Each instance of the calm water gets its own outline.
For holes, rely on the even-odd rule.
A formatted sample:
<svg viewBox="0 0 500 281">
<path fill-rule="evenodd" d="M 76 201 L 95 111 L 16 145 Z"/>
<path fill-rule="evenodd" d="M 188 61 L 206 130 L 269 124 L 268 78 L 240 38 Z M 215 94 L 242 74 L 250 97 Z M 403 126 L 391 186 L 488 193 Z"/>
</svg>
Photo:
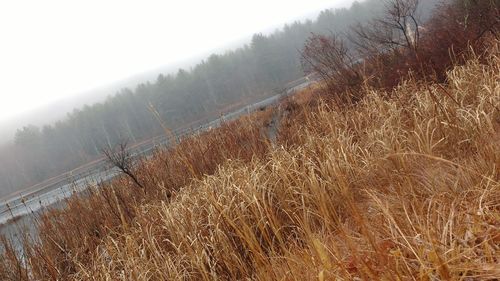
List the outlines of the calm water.
<svg viewBox="0 0 500 281">
<path fill-rule="evenodd" d="M 104 182 L 108 181 L 120 173 L 117 168 L 104 171 L 97 171 L 90 175 L 76 180 L 70 183 L 68 181 L 55 184 L 49 188 L 43 190 L 26 196 L 13 199 L 8 202 L 0 202 L 0 234 L 11 240 L 20 253 L 21 251 L 21 233 L 28 233 L 31 237 L 36 239 L 36 220 L 37 214 L 47 207 L 63 207 L 63 200 L 92 186 L 96 186 L 100 182 Z M 242 115 L 276 103 L 278 102 L 282 95 L 276 95 L 229 113 L 220 118 L 216 119 L 200 126 L 197 130 L 201 131 L 206 130 L 220 126 L 222 119 L 228 121 L 237 118 Z M 311 82 L 306 82 L 290 88 L 285 91 L 286 95 L 290 95 L 310 85 Z M 180 132 L 179 137 L 184 136 L 188 132 Z"/>
</svg>

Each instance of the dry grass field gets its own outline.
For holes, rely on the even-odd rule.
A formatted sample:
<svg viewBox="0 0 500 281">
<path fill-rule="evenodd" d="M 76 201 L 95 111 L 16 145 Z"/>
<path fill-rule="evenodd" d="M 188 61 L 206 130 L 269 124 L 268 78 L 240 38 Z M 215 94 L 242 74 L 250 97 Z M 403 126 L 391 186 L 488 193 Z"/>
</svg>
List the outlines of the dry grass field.
<svg viewBox="0 0 500 281">
<path fill-rule="evenodd" d="M 498 280 L 500 276 L 500 63 L 499 42 L 493 39 L 486 54 L 469 54 L 467 62 L 448 71 L 445 84 L 409 78 L 392 90 L 386 91 L 366 87 L 356 94 L 362 99 L 354 104 L 341 104 L 320 97 L 320 89 L 309 89 L 282 103 L 279 107 L 262 111 L 184 141 L 172 149 L 157 152 L 153 158 L 140 164 L 135 171 L 144 190 L 125 177 L 68 200 L 66 209 L 49 211 L 38 218 L 40 237 L 36 244 L 27 237 L 21 260 L 6 243 L 0 266 L 0 280 L 435 280 Z M 272 142 L 268 136 L 270 126 L 278 126 L 277 138 Z"/>
</svg>

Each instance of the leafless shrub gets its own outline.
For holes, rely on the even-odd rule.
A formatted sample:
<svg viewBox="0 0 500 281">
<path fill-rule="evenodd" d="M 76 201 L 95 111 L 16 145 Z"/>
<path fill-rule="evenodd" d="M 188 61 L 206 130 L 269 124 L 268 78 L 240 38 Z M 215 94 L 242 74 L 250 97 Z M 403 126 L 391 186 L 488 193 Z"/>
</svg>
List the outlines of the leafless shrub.
<svg viewBox="0 0 500 281">
<path fill-rule="evenodd" d="M 326 84 L 330 92 L 344 92 L 349 89 L 351 90 L 359 88 L 363 81 L 363 77 L 356 65 L 356 60 L 351 53 L 344 40 L 337 35 L 326 36 L 313 34 L 306 42 L 304 49 L 301 53 L 303 68 L 309 73 L 317 73 Z"/>
<path fill-rule="evenodd" d="M 109 147 L 102 149 L 102 152 L 106 157 L 111 164 L 116 167 L 124 174 L 128 176 L 138 186 L 144 190 L 144 187 L 139 181 L 133 171 L 133 158 L 130 152 L 127 148 L 127 141 L 122 141 L 113 147 Z"/>
<path fill-rule="evenodd" d="M 390 68 L 401 65 L 405 66 L 410 65 L 412 60 L 417 61 L 420 42 L 420 23 L 417 13 L 419 0 L 387 0 L 386 9 L 382 16 L 373 20 L 369 25 L 364 26 L 360 25 L 353 27 L 353 32 L 344 39 L 335 34 L 327 36 L 313 34 L 307 41 L 302 52 L 302 61 L 304 70 L 308 73 L 315 73 L 320 76 L 327 87 L 328 92 L 334 94 L 335 98 L 340 98 L 351 102 L 359 99 L 359 88 L 366 83 L 394 86 L 402 72 Z M 376 80 L 371 81 L 374 76 L 378 76 Z"/>
</svg>

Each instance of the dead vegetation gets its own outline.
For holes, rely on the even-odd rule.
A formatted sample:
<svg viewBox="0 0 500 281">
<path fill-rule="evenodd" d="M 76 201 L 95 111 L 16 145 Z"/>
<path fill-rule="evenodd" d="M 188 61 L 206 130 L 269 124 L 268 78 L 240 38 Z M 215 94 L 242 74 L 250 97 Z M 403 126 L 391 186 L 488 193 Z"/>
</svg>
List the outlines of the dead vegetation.
<svg viewBox="0 0 500 281">
<path fill-rule="evenodd" d="M 497 53 L 490 57 L 491 64 L 483 65 L 474 60 L 449 72 L 447 85 L 424 85 L 411 80 L 394 90 L 395 99 L 385 99 L 382 93 L 366 89 L 368 95 L 353 109 L 334 108 L 323 102 L 314 110 L 306 109 L 280 133 L 283 146 L 272 150 L 264 157 L 256 157 L 249 162 L 233 160 L 222 165 L 215 174 L 194 181 L 180 191 L 170 203 L 160 202 L 144 206 L 138 213 L 134 225 L 119 235 L 107 237 L 93 254 L 92 262 L 78 270 L 75 277 L 79 279 L 168 280 L 235 280 L 249 278 L 257 280 L 354 280 L 404 280 L 408 279 L 437 280 L 494 279 L 500 277 L 498 266 L 500 254 L 500 193 L 499 112 L 495 109 L 500 103 L 500 62 Z"/>
<path fill-rule="evenodd" d="M 448 72 L 447 84 L 430 84 L 409 80 L 392 91 L 391 95 L 367 88 L 363 99 L 355 107 L 340 107 L 327 101 L 311 103 L 309 98 L 297 98 L 288 102 L 288 116 L 283 122 L 275 149 L 267 142 L 257 121 L 267 119 L 262 116 L 242 120 L 185 141 L 172 150 L 158 153 L 151 161 L 143 163 L 137 173 L 147 192 L 139 191 L 128 178 L 122 178 L 83 197 L 70 199 L 66 210 L 49 212 L 40 221 L 41 244 L 26 246 L 26 257 L 33 279 L 126 280 L 213 279 L 300 280 L 361 279 L 484 280 L 498 278 L 500 226 L 500 154 L 498 148 L 500 141 L 500 99 L 498 42 L 494 42 L 485 64 L 474 58 Z M 3 280 L 27 279 L 28 273 L 13 254 L 3 255 Z"/>
<path fill-rule="evenodd" d="M 45 213 L 39 219 L 39 240 L 24 240 L 24 256 L 19 258 L 8 242 L 3 240 L 4 250 L 0 271 L 0 280 L 441 280 L 496 280 L 500 278 L 500 118 L 500 41 L 492 36 L 481 40 L 481 49 L 470 45 L 453 67 L 436 68 L 434 76 L 408 73 L 396 79 L 396 87 L 385 87 L 391 84 L 360 83 L 347 99 L 323 95 L 325 88 L 316 86 L 283 102 L 279 108 L 271 108 L 184 140 L 173 148 L 156 152 L 152 158 L 139 164 L 132 172 L 143 188 L 139 189 L 131 177 L 122 177 L 66 201 L 66 208 Z M 271 123 L 278 113 L 280 125 L 274 144 L 268 139 L 266 125 Z M 393 79 L 393 75 L 385 76 L 393 65 L 388 63 L 379 74 L 379 79 Z M 426 47 L 422 40 L 419 48 Z"/>
</svg>

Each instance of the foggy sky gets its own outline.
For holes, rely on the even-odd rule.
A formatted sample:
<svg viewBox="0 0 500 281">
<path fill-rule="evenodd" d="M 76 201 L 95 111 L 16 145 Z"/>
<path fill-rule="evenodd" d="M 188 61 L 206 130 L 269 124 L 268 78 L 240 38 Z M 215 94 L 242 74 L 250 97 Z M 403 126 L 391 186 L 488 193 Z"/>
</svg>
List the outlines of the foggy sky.
<svg viewBox="0 0 500 281">
<path fill-rule="evenodd" d="M 160 1 L 92 0 L 80 1 L 58 0 L 0 1 L 0 121 L 8 119 L 63 98 L 116 81 L 134 74 L 179 62 L 212 49 L 219 48 L 257 32 L 263 31 L 325 8 L 348 6 L 354 0 L 304 0 L 300 1 L 278 0 L 231 1 L 227 0 L 197 1 L 190 0 L 174 1 Z"/>
</svg>

